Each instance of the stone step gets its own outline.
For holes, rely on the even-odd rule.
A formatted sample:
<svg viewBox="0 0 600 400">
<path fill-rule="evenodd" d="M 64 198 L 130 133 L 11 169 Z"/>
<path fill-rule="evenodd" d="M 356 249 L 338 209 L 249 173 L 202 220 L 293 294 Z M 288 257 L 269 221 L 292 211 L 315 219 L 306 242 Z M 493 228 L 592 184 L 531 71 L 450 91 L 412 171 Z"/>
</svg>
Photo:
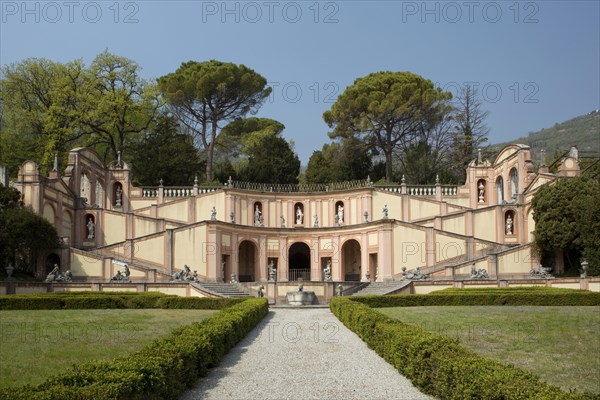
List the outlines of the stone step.
<svg viewBox="0 0 600 400">
<path fill-rule="evenodd" d="M 393 282 L 372 282 L 365 287 L 358 291 L 352 294 L 352 296 L 377 295 L 384 295 L 392 293 L 397 291 L 411 284 L 411 281 L 397 281 Z"/>
</svg>

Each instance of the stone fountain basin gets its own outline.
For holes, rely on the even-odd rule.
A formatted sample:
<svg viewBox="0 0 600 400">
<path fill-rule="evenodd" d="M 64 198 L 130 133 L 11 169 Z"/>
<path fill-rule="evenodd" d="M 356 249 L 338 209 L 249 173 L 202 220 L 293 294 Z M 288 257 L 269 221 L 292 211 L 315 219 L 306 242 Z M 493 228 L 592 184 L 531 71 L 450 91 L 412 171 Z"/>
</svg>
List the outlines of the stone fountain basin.
<svg viewBox="0 0 600 400">
<path fill-rule="evenodd" d="M 288 292 L 286 296 L 288 304 L 294 306 L 311 305 L 318 304 L 317 297 L 313 291 L 295 291 L 293 292 Z"/>
</svg>

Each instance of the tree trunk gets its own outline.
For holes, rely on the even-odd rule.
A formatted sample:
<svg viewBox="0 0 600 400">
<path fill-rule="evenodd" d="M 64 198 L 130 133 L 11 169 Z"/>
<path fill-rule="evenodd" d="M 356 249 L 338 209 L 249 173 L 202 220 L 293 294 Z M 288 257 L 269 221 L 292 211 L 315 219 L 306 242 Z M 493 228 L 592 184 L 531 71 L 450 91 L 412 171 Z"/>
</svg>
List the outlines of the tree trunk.
<svg viewBox="0 0 600 400">
<path fill-rule="evenodd" d="M 211 182 L 213 179 L 213 159 L 214 145 L 214 141 L 208 145 L 206 149 L 207 153 L 206 164 L 206 178 L 207 182 Z"/>
<path fill-rule="evenodd" d="M 384 151 L 386 162 L 386 181 L 388 182 L 392 182 L 393 178 L 392 157 L 392 150 L 390 149 L 384 149 Z"/>
</svg>

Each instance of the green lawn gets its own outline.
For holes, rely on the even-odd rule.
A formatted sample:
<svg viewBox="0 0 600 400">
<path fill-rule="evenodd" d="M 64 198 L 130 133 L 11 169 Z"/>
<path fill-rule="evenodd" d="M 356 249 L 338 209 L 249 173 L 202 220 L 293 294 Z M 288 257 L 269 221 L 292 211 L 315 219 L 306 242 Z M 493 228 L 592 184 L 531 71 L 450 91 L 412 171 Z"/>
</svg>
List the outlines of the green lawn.
<svg viewBox="0 0 600 400">
<path fill-rule="evenodd" d="M 28 310 L 0 311 L 0 387 L 42 383 L 49 376 L 67 369 L 75 364 L 93 359 L 110 359 L 139 349 L 153 340 L 167 334 L 177 327 L 204 319 L 219 311 L 207 310 L 125 309 L 103 309 L 99 310 Z"/>
<path fill-rule="evenodd" d="M 380 308 L 378 311 L 409 324 L 420 326 L 428 331 L 458 338 L 463 345 L 481 355 L 519 367 L 530 371 L 549 383 L 559 385 L 563 390 L 576 389 L 600 393 L 600 307 L 548 307 L 526 306 L 442 306 L 440 307 L 414 307 Z"/>
</svg>

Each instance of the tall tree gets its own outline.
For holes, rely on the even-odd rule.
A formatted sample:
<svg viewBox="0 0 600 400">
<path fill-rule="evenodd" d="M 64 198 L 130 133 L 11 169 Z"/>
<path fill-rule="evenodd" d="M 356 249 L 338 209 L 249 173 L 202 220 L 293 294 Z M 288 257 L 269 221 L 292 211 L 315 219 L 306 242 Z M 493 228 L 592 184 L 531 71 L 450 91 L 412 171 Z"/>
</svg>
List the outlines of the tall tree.
<svg viewBox="0 0 600 400">
<path fill-rule="evenodd" d="M 419 133 L 425 121 L 434 117 L 432 110 L 438 106 L 439 102 L 449 99 L 451 95 L 434 86 L 431 81 L 410 72 L 377 72 L 358 79 L 341 94 L 330 110 L 323 114 L 324 121 L 333 129 L 329 137 L 355 137 L 360 139 L 369 147 L 380 151 L 384 154 L 386 162 L 386 179 L 391 181 L 393 177 L 393 153 L 405 139 Z"/>
<path fill-rule="evenodd" d="M 472 160 L 476 157 L 476 149 L 488 140 L 489 129 L 485 123 L 489 115 L 489 111 L 483 109 L 482 105 L 483 103 L 476 88 L 469 85 L 464 85 L 460 90 L 459 94 L 454 100 L 454 109 L 453 118 L 456 132 L 455 139 L 454 150 L 457 166 L 463 169 Z"/>
<path fill-rule="evenodd" d="M 283 138 L 274 134 L 273 136 L 261 136 L 247 148 L 248 160 L 247 164 L 244 164 L 239 173 L 240 177 L 244 180 L 254 182 L 287 184 L 288 183 L 297 183 L 300 170 L 300 161 L 298 157 L 294 152 L 292 146 Z"/>
<path fill-rule="evenodd" d="M 197 149 L 193 143 L 193 138 L 180 130 L 176 118 L 170 115 L 160 114 L 154 128 L 147 132 L 143 136 L 130 151 L 134 179 L 138 185 L 156 185 L 162 178 L 165 185 L 184 185 L 189 186 L 197 175 L 201 173 L 204 167 Z"/>
<path fill-rule="evenodd" d="M 313 154 L 310 158 L 306 170 L 306 178 L 308 183 L 324 183 L 364 179 L 370 174 L 372 166 L 371 158 L 365 145 L 360 141 L 353 137 L 349 137 L 337 142 L 323 145 L 322 150 L 313 152 Z"/>
<path fill-rule="evenodd" d="M 546 255 L 553 255 L 558 251 L 562 251 L 571 266 L 578 265 L 577 261 L 581 255 L 588 258 L 590 265 L 590 272 L 595 275 L 600 274 L 600 254 L 597 250 L 600 246 L 600 216 L 598 210 L 600 187 L 597 181 L 581 177 L 576 178 L 564 179 L 553 185 L 546 185 L 541 187 L 536 194 L 532 202 L 535 223 L 534 242 L 542 257 Z"/>
<path fill-rule="evenodd" d="M 130 141 L 152 126 L 160 106 L 156 86 L 145 81 L 139 76 L 140 68 L 137 63 L 127 58 L 114 55 L 105 50 L 95 58 L 86 73 L 85 82 L 79 95 L 79 107 L 77 117 L 80 124 L 90 136 L 88 144 L 93 145 L 102 153 L 106 159 L 109 155 L 116 159 L 119 152 L 124 152 Z"/>
<path fill-rule="evenodd" d="M 249 113 L 255 113 L 271 92 L 271 88 L 267 86 L 266 79 L 246 66 L 212 60 L 207 62 L 198 62 L 190 61 L 182 64 L 175 72 L 159 78 L 158 82 L 160 90 L 165 97 L 172 111 L 187 128 L 196 135 L 204 149 L 206 158 L 206 179 L 210 182 L 213 178 L 213 163 L 214 151 L 218 135 L 223 124 L 242 117 Z"/>
<path fill-rule="evenodd" d="M 0 85 L 0 101 L 2 105 L 2 124 L 0 128 L 0 161 L 14 171 L 26 159 L 31 159 L 40 163 L 44 169 L 51 165 L 55 152 L 66 154 L 67 146 L 74 144 L 83 135 L 72 112 L 77 109 L 76 98 L 82 84 L 84 65 L 78 60 L 64 64 L 57 63 L 44 59 L 30 58 L 17 63 L 2 66 Z"/>
</svg>

